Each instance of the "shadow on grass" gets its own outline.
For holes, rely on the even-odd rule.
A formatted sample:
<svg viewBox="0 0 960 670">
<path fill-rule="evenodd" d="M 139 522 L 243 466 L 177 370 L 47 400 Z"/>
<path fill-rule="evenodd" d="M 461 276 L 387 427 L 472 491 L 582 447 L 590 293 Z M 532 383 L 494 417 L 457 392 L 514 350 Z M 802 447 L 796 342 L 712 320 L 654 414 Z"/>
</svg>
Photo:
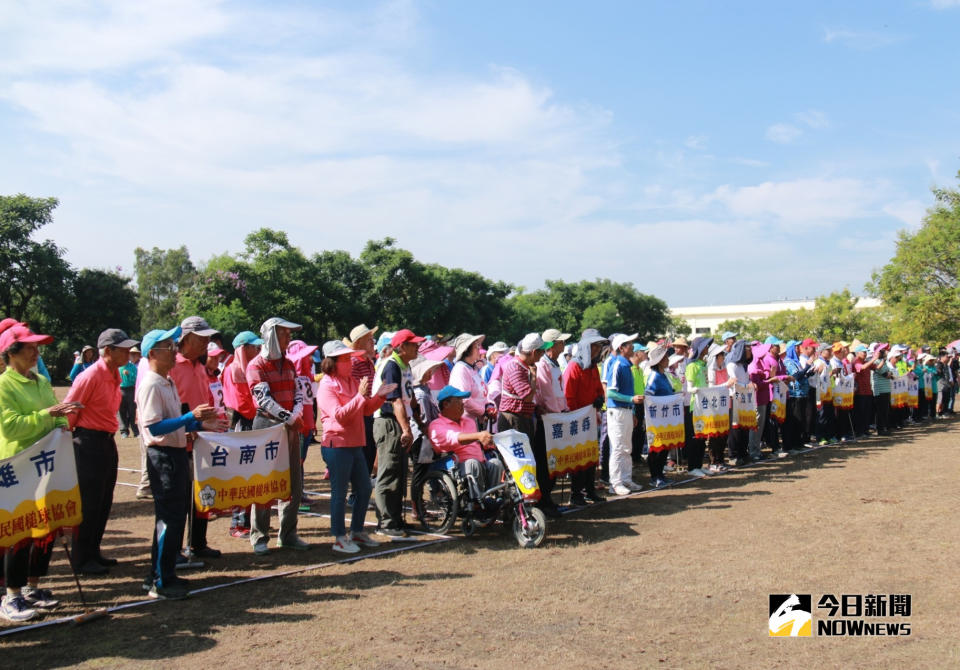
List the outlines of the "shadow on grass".
<svg viewBox="0 0 960 670">
<path fill-rule="evenodd" d="M 321 606 L 328 601 L 361 598 L 363 591 L 385 587 L 423 588 L 433 581 L 469 578 L 473 575 L 460 572 L 431 572 L 408 574 L 390 570 L 359 570 L 329 579 L 318 573 L 306 573 L 230 589 L 229 607 L 223 607 L 222 591 L 199 594 L 186 601 L 161 601 L 80 626 L 56 626 L 27 633 L 5 643 L 4 663 L 14 666 L 55 668 L 89 661 L 98 666 L 123 661 L 151 661 L 167 659 L 175 663 L 177 657 L 210 649 L 217 644 L 213 635 L 228 627 L 282 624 L 322 618 Z M 310 613 L 281 613 L 276 610 L 290 606 L 306 606 Z M 274 635 L 264 639 L 264 644 L 276 644 Z M 244 647 L 249 647 L 249 641 L 244 639 Z"/>
</svg>

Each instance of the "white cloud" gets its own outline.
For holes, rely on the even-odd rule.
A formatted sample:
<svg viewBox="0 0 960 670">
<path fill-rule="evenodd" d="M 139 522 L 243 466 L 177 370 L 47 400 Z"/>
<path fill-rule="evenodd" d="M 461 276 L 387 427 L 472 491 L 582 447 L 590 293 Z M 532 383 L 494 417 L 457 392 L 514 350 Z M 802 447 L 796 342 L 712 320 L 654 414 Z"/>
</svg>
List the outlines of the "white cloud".
<svg viewBox="0 0 960 670">
<path fill-rule="evenodd" d="M 828 127 L 830 124 L 829 120 L 825 113 L 814 109 L 812 109 L 805 112 L 802 112 L 795 115 L 797 120 L 812 129 L 820 129 Z"/>
<path fill-rule="evenodd" d="M 822 40 L 826 43 L 836 43 L 857 50 L 871 50 L 890 46 L 905 41 L 907 37 L 873 30 L 854 30 L 843 28 L 824 28 Z"/>
<path fill-rule="evenodd" d="M 930 5 L 935 9 L 941 10 L 944 9 L 950 9 L 960 7 L 960 0 L 930 0 Z"/>
<path fill-rule="evenodd" d="M 706 145 L 707 137 L 703 135 L 690 135 L 685 141 L 683 145 L 690 149 L 701 151 L 706 149 Z"/>
<path fill-rule="evenodd" d="M 918 200 L 906 200 L 887 204 L 883 207 L 883 211 L 889 215 L 901 221 L 911 230 L 919 229 L 930 203 L 924 203 Z"/>
<path fill-rule="evenodd" d="M 712 199 L 722 204 L 735 216 L 758 219 L 790 228 L 797 225 L 824 227 L 873 216 L 882 212 L 882 206 L 885 200 L 885 184 L 849 178 L 806 178 L 781 182 L 765 182 L 757 185 L 737 188 L 722 186 L 714 191 Z"/>
<path fill-rule="evenodd" d="M 783 123 L 777 123 L 768 127 L 765 134 L 766 138 L 770 141 L 782 144 L 788 144 L 793 142 L 802 135 L 802 131 L 794 125 Z"/>
</svg>

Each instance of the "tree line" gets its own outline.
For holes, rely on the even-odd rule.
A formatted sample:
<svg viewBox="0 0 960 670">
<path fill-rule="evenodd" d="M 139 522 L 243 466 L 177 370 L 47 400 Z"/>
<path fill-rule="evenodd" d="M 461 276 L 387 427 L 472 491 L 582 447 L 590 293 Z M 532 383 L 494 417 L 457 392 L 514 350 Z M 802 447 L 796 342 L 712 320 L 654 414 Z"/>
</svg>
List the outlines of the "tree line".
<svg viewBox="0 0 960 670">
<path fill-rule="evenodd" d="M 264 227 L 247 235 L 240 253 L 218 255 L 196 264 L 185 246 L 171 249 L 136 249 L 133 278 L 116 269 L 75 268 L 64 259 L 65 249 L 37 234 L 52 221 L 58 199 L 0 195 L 0 317 L 12 316 L 58 338 L 43 354 L 56 380 L 62 380 L 72 364 L 72 352 L 94 341 L 103 327 L 118 327 L 137 337 L 155 327 L 169 327 L 190 314 L 202 314 L 229 339 L 240 330 L 255 330 L 267 317 L 281 315 L 304 324 L 303 338 L 314 343 L 341 336 L 361 322 L 388 330 L 406 326 L 430 334 L 485 333 L 489 340 L 518 341 L 524 333 L 554 327 L 576 334 L 588 327 L 639 333 L 641 340 L 690 331 L 686 323 L 671 318 L 665 302 L 628 284 L 602 279 L 575 282 L 553 279 L 533 291 L 459 268 L 421 262 L 390 238 L 368 241 L 357 258 L 344 251 L 321 251 L 310 256 L 291 244 L 285 232 Z M 764 319 L 727 321 L 718 328 L 761 339 L 767 335 L 810 335 L 828 341 L 846 338 L 944 344 L 960 336 L 960 190 L 934 189 L 934 202 L 917 231 L 900 231 L 895 256 L 873 274 L 865 289 L 884 303 L 882 309 L 854 310 L 855 299 L 848 290 L 819 297 L 813 310 L 781 311 Z"/>
</svg>

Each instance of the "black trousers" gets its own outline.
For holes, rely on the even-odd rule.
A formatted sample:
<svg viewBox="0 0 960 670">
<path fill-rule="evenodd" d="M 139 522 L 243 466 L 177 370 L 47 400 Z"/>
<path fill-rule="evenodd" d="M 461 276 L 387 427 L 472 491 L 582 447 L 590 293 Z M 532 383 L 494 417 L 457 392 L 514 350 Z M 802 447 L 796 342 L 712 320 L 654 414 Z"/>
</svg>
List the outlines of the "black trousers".
<svg viewBox="0 0 960 670">
<path fill-rule="evenodd" d="M 850 438 L 854 437 L 854 432 L 852 424 L 852 409 L 834 409 L 836 420 L 836 433 L 838 438 L 846 437 Z"/>
<path fill-rule="evenodd" d="M 809 388 L 805 404 L 805 409 L 803 431 L 803 438 L 804 442 L 811 441 L 817 435 L 818 413 L 816 402 L 817 393 L 815 388 Z"/>
<path fill-rule="evenodd" d="M 890 405 L 891 393 L 888 392 L 879 394 L 874 397 L 874 402 L 876 414 L 876 424 L 878 432 L 887 432 L 890 427 Z"/>
<path fill-rule="evenodd" d="M 864 435 L 869 430 L 869 423 L 873 410 L 873 396 L 855 394 L 854 399 L 853 417 L 856 436 Z"/>
<path fill-rule="evenodd" d="M 545 427 L 541 418 L 537 416 L 534 439 L 531 445 L 536 464 L 536 474 L 538 483 L 541 493 L 541 503 L 547 505 L 553 505 L 551 494 L 554 487 L 554 479 L 550 477 L 546 448 L 545 437 Z"/>
<path fill-rule="evenodd" d="M 729 458 L 733 460 L 745 460 L 748 455 L 748 431 L 737 427 L 732 427 L 732 410 L 731 412 L 731 427 L 727 437 L 727 445 Z"/>
<path fill-rule="evenodd" d="M 11 588 L 20 588 L 27 584 L 28 577 L 44 577 L 47 573 L 54 545 L 52 538 L 44 542 L 28 542 L 15 551 L 7 551 L 3 559 L 5 586 Z"/>
<path fill-rule="evenodd" d="M 699 469 L 703 467 L 704 456 L 706 448 L 706 440 L 703 438 L 698 438 L 694 437 L 694 430 L 692 418 L 692 413 L 688 405 L 684 410 L 685 440 L 684 449 L 684 453 L 689 470 Z"/>
<path fill-rule="evenodd" d="M 155 522 L 151 551 L 151 574 L 157 585 L 163 587 L 175 579 L 176 562 L 183 540 L 186 519 L 189 509 L 191 459 L 184 448 L 149 446 L 147 450 L 147 471 L 154 500 Z"/>
<path fill-rule="evenodd" d="M 844 431 L 838 431 L 835 412 L 832 403 L 823 403 L 818 411 L 817 433 L 816 433 L 818 440 L 829 440 L 837 438 L 839 433 Z"/>
<path fill-rule="evenodd" d="M 664 468 L 666 464 L 669 452 L 669 450 L 664 450 L 660 451 L 649 451 L 647 462 L 652 480 L 663 479 Z"/>
<path fill-rule="evenodd" d="M 364 416 L 363 419 L 365 430 L 365 443 L 363 447 L 363 452 L 368 468 L 368 472 L 372 474 L 375 461 L 376 463 L 377 449 L 377 445 L 373 435 L 374 415 Z"/>
<path fill-rule="evenodd" d="M 115 485 L 117 480 L 118 452 L 113 434 L 79 427 L 74 430 L 73 444 L 82 509 L 82 520 L 73 536 L 73 559 L 75 567 L 79 568 L 89 561 L 96 559 L 101 553 L 101 544 L 112 505 Z"/>
<path fill-rule="evenodd" d="M 129 435 L 137 436 L 139 433 L 136 422 L 135 387 L 125 387 L 121 389 L 121 403 L 119 409 L 120 428 L 122 433 Z"/>
<path fill-rule="evenodd" d="M 788 450 L 796 450 L 801 448 L 804 443 L 806 424 L 808 398 L 789 396 L 786 403 L 786 415 L 783 427 L 783 449 Z"/>
</svg>

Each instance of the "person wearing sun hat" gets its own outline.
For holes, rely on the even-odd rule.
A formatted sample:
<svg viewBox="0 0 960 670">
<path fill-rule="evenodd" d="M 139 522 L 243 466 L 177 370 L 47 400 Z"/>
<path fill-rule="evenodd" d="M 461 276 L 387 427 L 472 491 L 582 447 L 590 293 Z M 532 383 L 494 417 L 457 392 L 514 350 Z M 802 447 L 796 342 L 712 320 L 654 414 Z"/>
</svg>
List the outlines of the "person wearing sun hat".
<svg viewBox="0 0 960 670">
<path fill-rule="evenodd" d="M 0 459 L 7 459 L 28 448 L 55 429 L 69 429 L 67 416 L 83 408 L 75 402 L 58 403 L 47 378 L 33 371 L 39 356 L 38 346 L 53 343 L 51 336 L 34 333 L 28 328 L 17 322 L 8 326 L 0 335 L 0 352 L 6 368 L 0 377 Z M 39 579 L 46 575 L 53 549 L 53 542 L 26 541 L 22 546 L 8 548 L 3 560 L 6 592 L 0 604 L 0 615 L 11 621 L 20 622 L 35 618 L 38 612 L 53 609 L 59 604 L 50 591 L 39 586 Z"/>
<path fill-rule="evenodd" d="M 322 378 L 318 384 L 317 404 L 322 426 L 320 441 L 323 458 L 330 471 L 331 493 L 331 533 L 334 537 L 333 550 L 342 553 L 357 553 L 361 546 L 372 548 L 380 545 L 364 531 L 364 522 L 371 493 L 369 472 L 363 450 L 366 441 L 363 417 L 369 411 L 378 409 L 383 405 L 385 397 L 394 390 L 394 385 L 390 383 L 380 385 L 376 393 L 368 396 L 366 392 L 370 381 L 365 377 L 358 380 L 353 376 L 352 358 L 365 355 L 364 351 L 351 348 L 336 339 L 323 344 Z M 345 527 L 345 504 L 348 484 L 353 487 L 353 502 L 350 532 Z"/>
<path fill-rule="evenodd" d="M 667 369 L 672 349 L 665 344 L 658 344 L 648 351 L 648 359 L 650 364 L 649 373 L 646 377 L 646 387 L 644 392 L 646 396 L 669 396 L 677 393 L 667 375 Z M 664 470 L 667 460 L 669 449 L 649 445 L 649 452 L 647 462 L 651 478 L 650 486 L 657 488 L 667 486 L 670 482 L 664 478 Z"/>
<path fill-rule="evenodd" d="M 487 410 L 487 387 L 476 367 L 476 363 L 481 360 L 480 349 L 486 335 L 473 335 L 469 333 L 462 333 L 453 340 L 453 345 L 455 349 L 454 358 L 454 365 L 450 373 L 448 385 L 469 393 L 469 397 L 464 402 L 464 411 L 468 417 L 474 420 L 479 427 L 485 421 Z"/>
<path fill-rule="evenodd" d="M 497 341 L 488 347 L 486 354 L 486 362 L 481 371 L 481 377 L 486 384 L 489 384 L 493 371 L 498 359 L 504 354 L 509 351 L 509 347 L 505 342 Z"/>
<path fill-rule="evenodd" d="M 573 412 L 591 404 L 597 411 L 594 423 L 596 431 L 595 435 L 599 435 L 600 418 L 599 413 L 604 404 L 605 392 L 599 375 L 598 364 L 607 340 L 595 329 L 589 328 L 584 330 L 578 343 L 574 346 L 571 358 L 563 372 L 562 383 L 565 398 L 568 408 Z M 596 465 L 571 474 L 571 503 L 580 504 L 602 502 L 606 499 L 596 491 Z"/>
<path fill-rule="evenodd" d="M 286 349 L 292 338 L 292 331 L 302 330 L 302 326 L 279 317 L 271 317 L 261 325 L 260 332 L 263 342 L 259 354 L 249 364 L 246 370 L 246 377 L 258 409 L 253 425 L 254 430 L 282 424 L 286 432 L 290 469 L 290 500 L 278 503 L 278 514 L 281 520 L 276 547 L 309 550 L 309 544 L 298 536 L 298 513 L 302 497 L 302 478 L 299 454 L 299 431 L 303 424 L 304 396 L 297 384 L 297 370 L 286 356 Z M 268 542 L 270 534 L 271 507 L 254 505 L 251 508 L 251 522 L 250 541 L 255 555 L 269 554 Z"/>
<path fill-rule="evenodd" d="M 628 357 L 632 352 L 637 335 L 619 334 L 611 340 L 612 354 L 606 380 L 607 427 L 610 444 L 610 490 L 617 495 L 625 495 L 643 489 L 633 481 L 632 442 L 632 434 L 635 420 L 634 407 L 643 403 L 643 394 L 634 388 L 634 382 Z"/>
<path fill-rule="evenodd" d="M 376 376 L 376 344 L 375 336 L 379 326 L 370 327 L 365 324 L 360 324 L 351 329 L 349 347 L 363 354 L 351 357 L 351 361 L 354 379 L 359 383 L 363 379 L 368 379 L 366 397 L 372 397 L 372 391 Z M 363 418 L 365 433 L 364 455 L 368 465 L 368 471 L 372 474 L 376 456 L 376 444 L 373 436 L 374 410 L 367 409 Z"/>
</svg>

